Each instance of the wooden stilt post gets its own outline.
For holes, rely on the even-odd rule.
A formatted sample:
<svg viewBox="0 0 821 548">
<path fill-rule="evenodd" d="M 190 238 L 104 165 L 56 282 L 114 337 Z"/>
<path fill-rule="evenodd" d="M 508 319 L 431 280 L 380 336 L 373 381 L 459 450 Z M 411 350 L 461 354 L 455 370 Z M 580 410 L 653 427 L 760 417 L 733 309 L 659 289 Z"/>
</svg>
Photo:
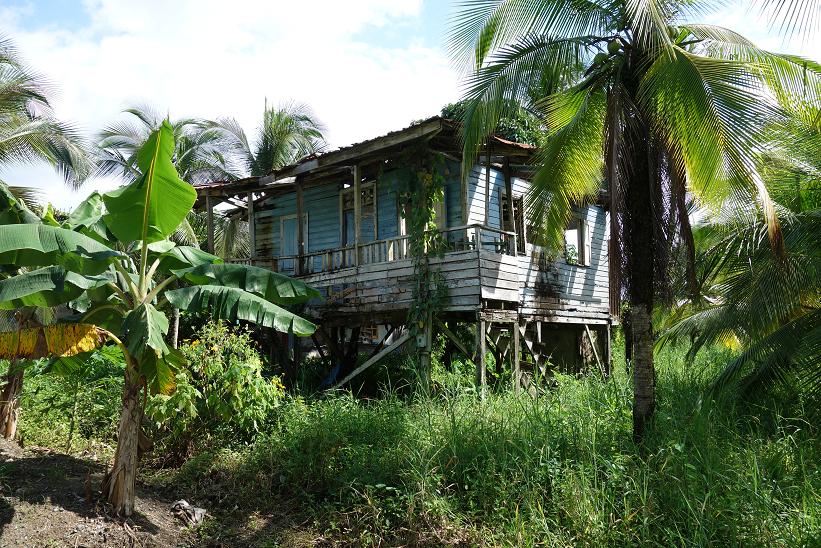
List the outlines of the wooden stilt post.
<svg viewBox="0 0 821 548">
<path fill-rule="evenodd" d="M 509 157 L 504 158 L 503 170 L 505 189 L 507 200 L 506 209 L 509 220 L 509 224 L 503 229 L 511 232 L 516 233 L 516 220 L 514 214 L 514 209 L 512 185 L 512 181 Z M 509 252 L 513 256 L 517 255 L 517 246 L 516 235 L 512 241 Z"/>
<path fill-rule="evenodd" d="M 482 319 L 478 319 L 476 327 L 476 350 L 477 356 L 475 361 L 476 365 L 476 383 L 482 399 L 486 398 L 486 366 L 485 362 L 486 346 L 486 328 L 487 322 Z"/>
<path fill-rule="evenodd" d="M 486 168 L 485 179 L 484 214 L 483 225 L 488 226 L 489 225 L 490 197 L 490 178 L 491 162 L 490 145 L 488 141 L 486 144 Z"/>
<path fill-rule="evenodd" d="M 512 324 L 512 343 L 513 347 L 511 353 L 514 391 L 518 393 L 521 389 L 520 366 L 520 333 L 518 321 L 514 321 Z"/>
<path fill-rule="evenodd" d="M 207 251 L 213 254 L 215 249 L 214 234 L 213 202 L 210 194 L 206 194 L 206 213 L 207 235 Z"/>
<path fill-rule="evenodd" d="M 431 365 L 432 331 L 433 320 L 432 315 L 429 313 L 425 322 L 424 329 L 425 346 L 422 349 L 420 355 L 420 365 L 423 388 L 426 393 L 428 393 L 430 389 Z"/>
<path fill-rule="evenodd" d="M 612 350 L 611 335 L 612 337 L 611 328 L 611 323 L 609 320 L 605 329 L 605 366 L 606 376 L 610 376 L 612 369 Z"/>
<path fill-rule="evenodd" d="M 297 227 L 297 258 L 295 268 L 296 275 L 300 275 L 304 273 L 303 259 L 306 249 L 305 250 L 304 233 L 304 203 L 302 182 L 297 178 L 296 189 L 296 205 Z"/>
<path fill-rule="evenodd" d="M 358 164 L 353 166 L 353 184 L 354 206 L 354 258 L 355 264 L 357 267 L 360 263 L 359 245 L 361 240 L 361 171 Z"/>
<path fill-rule="evenodd" d="M 253 193 L 249 191 L 247 198 L 248 225 L 249 239 L 249 256 L 252 260 L 253 265 L 253 260 L 256 256 L 256 239 L 254 201 Z"/>
<path fill-rule="evenodd" d="M 586 333 L 594 355 L 596 361 L 602 376 L 606 376 L 606 371 L 604 366 L 599 356 L 595 341 L 590 330 L 588 325 L 584 323 L 584 328 Z"/>
</svg>

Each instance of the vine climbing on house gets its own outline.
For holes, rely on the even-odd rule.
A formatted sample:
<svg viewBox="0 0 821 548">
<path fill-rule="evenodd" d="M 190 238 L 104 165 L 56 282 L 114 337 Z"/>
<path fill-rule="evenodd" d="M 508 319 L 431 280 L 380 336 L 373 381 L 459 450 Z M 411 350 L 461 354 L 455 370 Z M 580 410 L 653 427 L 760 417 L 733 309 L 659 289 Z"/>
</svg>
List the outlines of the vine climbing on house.
<svg viewBox="0 0 821 548">
<path fill-rule="evenodd" d="M 408 250 L 413 266 L 412 301 L 409 308 L 407 322 L 413 336 L 424 334 L 426 325 L 444 308 L 449 294 L 441 270 L 431 267 L 430 259 L 443 256 L 447 248 L 447 239 L 439 232 L 436 222 L 436 204 L 444 201 L 445 175 L 445 158 L 440 154 L 430 154 L 423 150 L 414 148 L 406 152 L 406 157 L 403 164 L 409 167 L 401 173 L 397 181 L 399 194 L 405 207 L 399 209 L 405 220 L 408 239 Z"/>
</svg>

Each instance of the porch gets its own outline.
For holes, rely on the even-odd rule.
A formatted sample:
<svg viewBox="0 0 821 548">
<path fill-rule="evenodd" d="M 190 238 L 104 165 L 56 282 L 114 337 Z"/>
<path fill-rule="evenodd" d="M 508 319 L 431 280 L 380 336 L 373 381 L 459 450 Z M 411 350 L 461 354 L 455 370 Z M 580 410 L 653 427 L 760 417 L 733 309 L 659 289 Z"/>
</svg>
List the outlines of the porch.
<svg viewBox="0 0 821 548">
<path fill-rule="evenodd" d="M 236 259 L 230 261 L 258 266 L 298 277 L 323 293 L 323 299 L 308 304 L 306 315 L 322 319 L 326 324 L 334 318 L 344 324 L 354 317 L 373 322 L 403 319 L 412 301 L 415 276 L 413 261 L 409 253 L 407 236 L 295 256 Z M 449 228 L 441 230 L 447 244 L 446 252 L 440 257 L 429 256 L 430 267 L 441 272 L 448 296 L 444 310 L 450 312 L 476 313 L 483 300 L 518 302 L 520 295 L 519 259 L 516 255 L 516 234 L 476 224 Z"/>
</svg>

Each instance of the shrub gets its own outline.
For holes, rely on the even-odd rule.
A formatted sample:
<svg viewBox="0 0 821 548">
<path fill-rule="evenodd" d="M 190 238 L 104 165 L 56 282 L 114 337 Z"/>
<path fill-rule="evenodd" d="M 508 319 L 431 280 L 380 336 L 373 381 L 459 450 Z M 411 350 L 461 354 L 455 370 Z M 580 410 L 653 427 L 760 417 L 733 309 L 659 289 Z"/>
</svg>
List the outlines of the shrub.
<svg viewBox="0 0 821 548">
<path fill-rule="evenodd" d="M 146 415 L 153 423 L 156 440 L 174 458 L 184 457 L 216 440 L 224 444 L 248 442 L 262 425 L 283 394 L 284 388 L 278 377 L 267 379 L 262 376 L 262 361 L 254 347 L 248 329 L 234 328 L 221 321 L 209 321 L 200 328 L 193 340 L 185 342 L 180 349 L 190 365 L 175 374 L 176 389 L 169 395 L 159 394 L 151 396 L 146 407 Z"/>
<path fill-rule="evenodd" d="M 20 425 L 20 436 L 30 443 L 64 447 L 70 452 L 79 440 L 87 445 L 93 442 L 109 443 L 114 442 L 120 409 L 120 398 L 122 393 L 124 361 L 121 352 L 115 347 L 104 347 L 78 359 L 65 359 L 52 362 L 41 360 L 30 365 L 26 370 L 26 379 L 21 397 L 22 415 Z"/>
</svg>

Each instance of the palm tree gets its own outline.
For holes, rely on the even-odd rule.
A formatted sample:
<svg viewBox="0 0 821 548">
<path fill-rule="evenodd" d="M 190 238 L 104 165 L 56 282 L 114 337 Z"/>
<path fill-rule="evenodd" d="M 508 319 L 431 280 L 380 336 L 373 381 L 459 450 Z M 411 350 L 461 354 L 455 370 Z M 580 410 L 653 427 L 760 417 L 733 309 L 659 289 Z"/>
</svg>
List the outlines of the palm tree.
<svg viewBox="0 0 821 548">
<path fill-rule="evenodd" d="M 18 52 L 10 40 L 0 36 L 0 168 L 21 163 L 45 162 L 56 168 L 64 177 L 67 184 L 77 188 L 89 174 L 92 166 L 83 139 L 74 127 L 55 118 L 50 105 L 48 86 L 24 64 Z"/>
<path fill-rule="evenodd" d="M 235 180 L 243 175 L 240 166 L 233 163 L 230 155 L 226 153 L 221 133 L 209 127 L 214 123 L 194 118 L 184 118 L 171 122 L 176 142 L 174 164 L 182 179 L 192 184 L 222 180 Z M 141 176 L 136 165 L 136 153 L 145 142 L 153 131 L 160 127 L 166 118 L 147 105 L 141 105 L 124 110 L 137 120 L 131 121 L 118 121 L 108 126 L 99 134 L 97 146 L 99 156 L 97 174 L 102 176 L 111 175 L 119 175 L 127 182 L 132 182 Z"/>
<path fill-rule="evenodd" d="M 611 281 L 628 300 L 633 336 L 634 438 L 640 442 L 655 407 L 654 337 L 651 316 L 674 241 L 692 245 L 685 197 L 690 193 L 699 204 L 717 205 L 730 201 L 757 204 L 765 220 L 770 246 L 781 251 L 783 242 L 775 211 L 754 159 L 765 141 L 765 127 L 782 127 L 788 117 L 784 107 L 797 100 L 819 101 L 820 67 L 798 57 L 768 53 L 733 31 L 719 27 L 686 22 L 689 15 L 701 13 L 714 5 L 707 1 L 653 0 L 472 0 L 456 14 L 450 40 L 453 57 L 473 67 L 467 82 L 463 162 L 473 164 L 478 148 L 510 104 L 519 101 L 540 114 L 550 138 L 541 152 L 528 203 L 534 225 L 542 228 L 544 240 L 558 247 L 572 204 L 593 197 L 605 179 L 610 199 L 611 235 L 610 255 Z M 562 78 L 581 63 L 586 67 L 582 77 L 564 90 L 533 100 L 526 95 L 535 78 Z"/>
<path fill-rule="evenodd" d="M 44 162 L 52 166 L 63 175 L 65 182 L 76 189 L 89 174 L 92 166 L 83 138 L 74 127 L 56 119 L 51 108 L 48 86 L 24 64 L 17 50 L 9 39 L 0 36 L 0 168 L 14 165 Z M 23 379 L 23 369 L 12 364 L 5 376 L 2 398 L 0 402 L 0 433 L 7 438 L 13 438 L 16 431 L 19 400 Z M 38 189 L 19 186 L 4 187 L 0 201 L 2 224 L 37 221 L 37 217 L 27 209 L 25 203 L 39 201 L 40 194 Z M 14 323 L 19 327 L 29 320 L 31 311 L 24 310 L 15 316 Z"/>
<path fill-rule="evenodd" d="M 746 392 L 751 393 L 777 386 L 793 393 L 804 393 L 816 403 L 821 402 L 821 262 L 821 156 L 821 108 L 802 107 L 792 121 L 791 139 L 778 139 L 765 149 L 761 159 L 765 179 L 778 208 L 784 239 L 784 255 L 773 254 L 765 237 L 765 227 L 758 211 L 750 207 L 729 209 L 711 217 L 698 231 L 699 251 L 699 301 L 682 303 L 675 312 L 676 322 L 662 334 L 662 343 L 686 337 L 691 342 L 690 355 L 694 355 L 706 345 L 718 342 L 740 347 L 741 354 L 730 362 L 714 385 L 718 389 L 737 383 Z M 807 409 L 818 414 L 818 405 L 807 405 Z"/>
<path fill-rule="evenodd" d="M 245 166 L 247 174 L 253 176 L 262 176 L 288 165 L 307 155 L 322 151 L 326 146 L 323 135 L 324 128 L 307 105 L 291 102 L 278 107 L 269 107 L 266 101 L 263 113 L 263 118 L 256 140 L 252 146 L 240 124 L 232 118 L 219 119 L 212 127 L 220 130 L 225 141 L 226 149 L 233 151 L 237 160 Z"/>
</svg>

